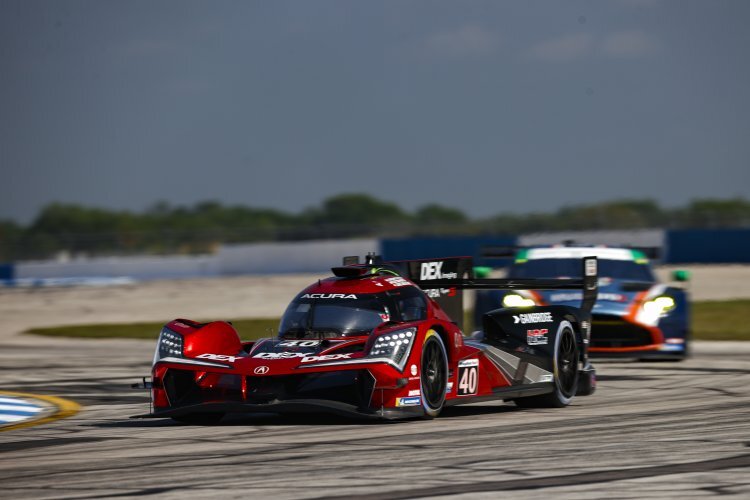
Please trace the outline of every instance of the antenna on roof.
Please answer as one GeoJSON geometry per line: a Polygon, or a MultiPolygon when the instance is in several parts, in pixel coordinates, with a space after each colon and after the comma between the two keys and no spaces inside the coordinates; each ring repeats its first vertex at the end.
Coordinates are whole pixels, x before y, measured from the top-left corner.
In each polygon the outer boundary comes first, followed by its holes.
{"type": "Polygon", "coordinates": [[[384,263],[382,257],[378,255],[374,252],[370,252],[366,255],[365,260],[365,264],[368,265],[376,265],[384,263]]]}

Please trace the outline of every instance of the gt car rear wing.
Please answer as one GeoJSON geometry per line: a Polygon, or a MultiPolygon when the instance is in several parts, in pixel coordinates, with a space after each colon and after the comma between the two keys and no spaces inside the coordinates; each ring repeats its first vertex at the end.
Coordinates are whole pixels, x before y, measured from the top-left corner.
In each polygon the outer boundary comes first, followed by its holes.
{"type": "MultiPolygon", "coordinates": [[[[546,245],[542,244],[532,245],[496,246],[484,246],[480,248],[480,256],[485,259],[506,259],[515,257],[520,250],[529,250],[542,248],[563,247],[579,246],[580,247],[602,248],[602,246],[593,245],[582,243],[578,243],[574,240],[563,240],[560,244],[552,245],[546,245]]],[[[662,247],[650,246],[626,245],[610,245],[611,248],[617,248],[628,249],[640,252],[647,258],[653,260],[661,259],[662,247]]]]}

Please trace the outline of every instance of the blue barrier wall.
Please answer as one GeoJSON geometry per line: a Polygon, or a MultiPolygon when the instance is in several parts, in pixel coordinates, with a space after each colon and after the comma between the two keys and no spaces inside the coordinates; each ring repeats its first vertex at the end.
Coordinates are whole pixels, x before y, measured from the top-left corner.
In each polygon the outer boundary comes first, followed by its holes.
{"type": "Polygon", "coordinates": [[[14,264],[0,264],[0,280],[13,280],[15,276],[14,275],[14,264]]]}
{"type": "Polygon", "coordinates": [[[678,264],[683,263],[750,263],[750,229],[731,229],[699,230],[667,230],[665,262],[678,264]]]}
{"type": "Polygon", "coordinates": [[[381,253],[385,261],[400,260],[424,259],[444,257],[463,256],[470,256],[474,258],[474,265],[484,265],[496,267],[505,266],[511,259],[485,259],[481,257],[481,248],[487,246],[512,246],[516,244],[516,236],[482,236],[478,237],[428,237],[397,239],[381,239],[381,253]]]}

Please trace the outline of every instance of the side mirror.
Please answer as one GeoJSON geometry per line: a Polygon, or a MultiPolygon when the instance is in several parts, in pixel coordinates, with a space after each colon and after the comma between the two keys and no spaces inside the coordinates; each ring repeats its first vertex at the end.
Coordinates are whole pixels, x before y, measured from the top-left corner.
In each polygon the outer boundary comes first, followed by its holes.
{"type": "Polygon", "coordinates": [[[683,270],[675,270],[672,275],[672,279],[675,281],[682,282],[686,282],[690,280],[690,275],[689,271],[683,270]]]}
{"type": "Polygon", "coordinates": [[[491,267],[483,266],[475,266],[473,269],[475,279],[476,278],[483,279],[485,278],[489,278],[491,274],[492,270],[492,268],[491,267]]]}

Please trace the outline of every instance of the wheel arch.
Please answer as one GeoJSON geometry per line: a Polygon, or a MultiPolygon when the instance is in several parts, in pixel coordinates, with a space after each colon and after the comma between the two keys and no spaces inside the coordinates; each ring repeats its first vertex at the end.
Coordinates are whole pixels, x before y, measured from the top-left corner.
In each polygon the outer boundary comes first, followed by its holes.
{"type": "Polygon", "coordinates": [[[446,356],[447,354],[449,369],[452,365],[453,361],[456,357],[454,344],[450,337],[449,333],[442,325],[438,324],[432,324],[427,328],[427,332],[434,330],[440,337],[443,343],[446,350],[446,356]]]}

